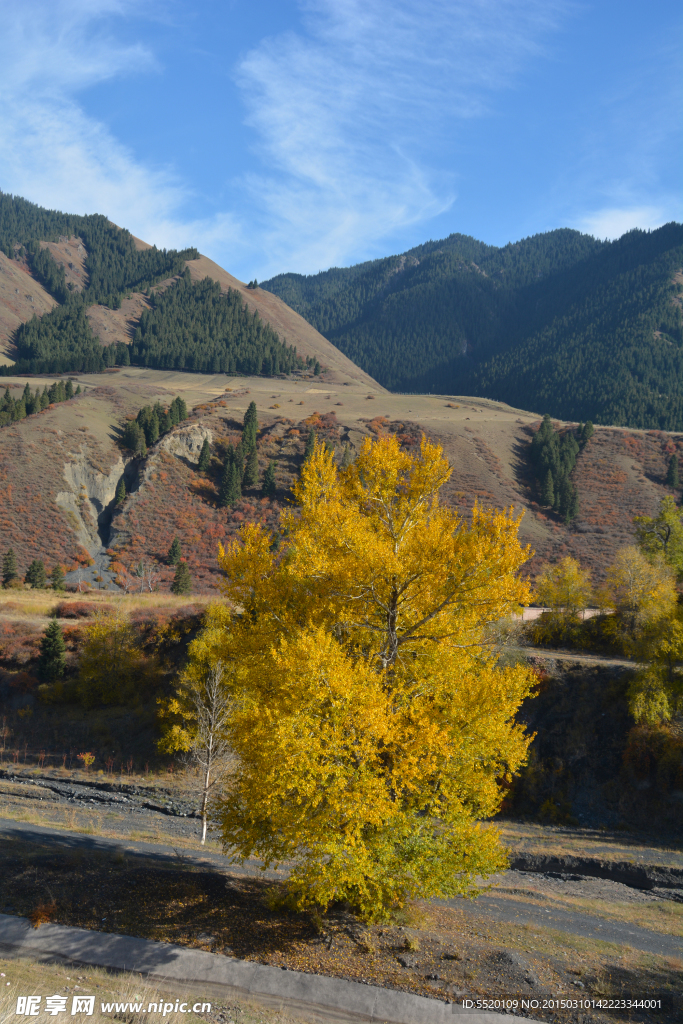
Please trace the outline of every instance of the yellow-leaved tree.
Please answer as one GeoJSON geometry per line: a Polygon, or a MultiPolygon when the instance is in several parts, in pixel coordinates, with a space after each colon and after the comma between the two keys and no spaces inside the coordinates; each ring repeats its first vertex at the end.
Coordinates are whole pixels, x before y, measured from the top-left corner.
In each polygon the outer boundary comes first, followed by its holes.
{"type": "Polygon", "coordinates": [[[366,918],[379,918],[409,898],[473,893],[476,877],[504,868],[506,861],[496,828],[480,823],[500,809],[502,784],[524,763],[530,739],[514,717],[535,679],[525,666],[499,664],[496,624],[529,599],[528,585],[517,573],[530,553],[518,544],[518,520],[512,514],[475,507],[470,526],[438,502],[438,492],[451,473],[440,447],[423,440],[419,455],[411,457],[393,436],[365,442],[354,465],[339,471],[331,454],[319,442],[305,464],[296,491],[299,507],[282,513],[283,546],[258,525],[247,525],[218,559],[225,574],[224,593],[239,610],[226,629],[209,629],[191,644],[191,657],[201,668],[218,659],[231,669],[229,674],[233,711],[227,733],[237,761],[219,808],[224,845],[237,860],[256,855],[266,864],[289,863],[289,900],[297,909],[325,908],[334,901],[347,900],[366,918]]]}
{"type": "Polygon", "coordinates": [[[143,672],[141,662],[139,641],[135,629],[125,615],[117,608],[114,614],[100,614],[85,627],[83,645],[80,653],[78,690],[82,701],[88,706],[99,703],[110,704],[123,704],[140,695],[143,672]]]}
{"type": "Polygon", "coordinates": [[[536,580],[535,597],[540,604],[550,609],[548,626],[551,635],[558,632],[564,633],[579,622],[579,617],[588,605],[592,595],[590,572],[583,569],[578,561],[570,557],[565,557],[556,564],[547,566],[536,580]]]}
{"type": "Polygon", "coordinates": [[[615,629],[624,627],[628,636],[636,641],[639,630],[647,623],[671,614],[676,604],[677,596],[674,571],[660,558],[648,559],[634,544],[618,549],[613,563],[607,571],[603,599],[606,605],[615,608],[619,617],[615,622],[615,629]]]}

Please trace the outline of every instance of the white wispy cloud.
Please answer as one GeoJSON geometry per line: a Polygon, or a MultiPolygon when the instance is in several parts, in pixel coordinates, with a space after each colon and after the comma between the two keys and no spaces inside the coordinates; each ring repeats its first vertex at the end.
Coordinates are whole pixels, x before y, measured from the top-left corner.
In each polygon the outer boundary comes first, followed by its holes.
{"type": "Polygon", "coordinates": [[[409,225],[421,223],[448,208],[457,194],[457,174],[432,171],[444,138],[452,145],[460,121],[486,115],[496,91],[510,87],[527,62],[544,54],[545,42],[565,10],[565,0],[424,0],[418,5],[412,0],[302,0],[302,29],[265,39],[243,58],[235,72],[262,170],[231,183],[233,197],[225,209],[200,220],[186,215],[196,189],[166,165],[150,166],[83,110],[78,92],[115,76],[138,76],[144,96],[144,75],[165,73],[148,45],[121,43],[117,32],[124,21],[129,35],[136,19],[163,16],[159,0],[23,0],[22,4],[6,5],[0,14],[0,187],[49,206],[76,212],[102,212],[159,246],[194,244],[229,267],[249,265],[262,277],[286,268],[309,271],[381,252],[383,244],[409,225]]]}
{"type": "Polygon", "coordinates": [[[582,231],[602,240],[607,239],[613,240],[620,237],[628,231],[637,228],[645,230],[657,228],[665,222],[665,213],[661,206],[636,206],[623,208],[604,208],[585,216],[578,221],[576,226],[582,231]]]}
{"type": "Polygon", "coordinates": [[[310,271],[348,260],[350,254],[371,253],[391,234],[446,210],[456,198],[456,176],[430,172],[430,159],[447,135],[450,147],[460,120],[485,115],[495,91],[509,87],[527,60],[541,55],[547,34],[556,27],[566,5],[543,0],[424,0],[418,5],[412,0],[307,0],[303,33],[288,33],[266,40],[242,60],[238,76],[248,108],[248,123],[257,131],[259,153],[271,172],[246,179],[245,185],[262,213],[261,227],[270,257],[266,272],[284,265],[310,271]]]}
{"type": "Polygon", "coordinates": [[[155,56],[141,44],[121,45],[114,36],[115,19],[129,16],[135,8],[129,0],[28,0],[20,4],[5,7],[1,17],[0,46],[0,188],[24,196],[45,206],[75,212],[101,212],[141,233],[163,227],[183,198],[182,189],[168,172],[147,168],[101,124],[85,115],[76,98],[79,90],[114,77],[156,70],[155,56]]]}
{"type": "Polygon", "coordinates": [[[683,204],[679,189],[682,95],[678,47],[668,37],[642,38],[639,53],[612,78],[601,93],[591,96],[591,105],[572,171],[572,182],[564,182],[570,197],[568,221],[575,227],[596,237],[613,239],[634,228],[651,229],[683,216],[683,204]]]}

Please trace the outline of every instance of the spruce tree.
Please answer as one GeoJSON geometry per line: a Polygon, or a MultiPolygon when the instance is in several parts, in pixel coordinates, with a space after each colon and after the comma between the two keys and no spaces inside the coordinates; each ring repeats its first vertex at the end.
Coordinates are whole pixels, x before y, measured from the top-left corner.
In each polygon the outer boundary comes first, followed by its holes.
{"type": "Polygon", "coordinates": [[[130,421],[126,423],[123,433],[123,444],[137,456],[145,457],[147,453],[145,435],[139,423],[135,421],[130,421]]]}
{"type": "Polygon", "coordinates": [[[174,579],[171,586],[171,592],[178,595],[190,593],[192,588],[192,582],[190,573],[187,564],[184,560],[180,560],[177,565],[174,579]]]}
{"type": "Polygon", "coordinates": [[[268,466],[264,475],[262,487],[262,495],[265,497],[273,497],[275,493],[276,489],[275,462],[271,461],[268,466]]]}
{"type": "Polygon", "coordinates": [[[75,395],[79,395],[83,392],[82,391],[79,383],[76,388],[75,395]]]}
{"type": "Polygon", "coordinates": [[[120,506],[125,500],[127,496],[127,491],[123,475],[118,482],[115,494],[115,505],[120,506]]]}
{"type": "Polygon", "coordinates": [[[178,537],[175,536],[168,552],[167,558],[169,565],[178,565],[180,561],[182,552],[181,551],[181,545],[178,537]]]}
{"type": "Polygon", "coordinates": [[[45,589],[47,582],[47,578],[45,568],[42,560],[34,559],[30,565],[25,575],[24,582],[31,585],[32,589],[45,589]]]}
{"type": "Polygon", "coordinates": [[[39,674],[44,680],[52,682],[63,676],[66,666],[64,637],[58,622],[56,618],[51,620],[43,635],[40,646],[40,657],[38,667],[39,674]]]}
{"type": "Polygon", "coordinates": [[[672,489],[678,489],[680,485],[679,480],[679,471],[678,458],[676,454],[673,454],[670,459],[666,479],[666,486],[672,489]]]}
{"type": "Polygon", "coordinates": [[[252,448],[249,452],[246,462],[242,483],[244,487],[248,487],[255,486],[258,482],[258,456],[256,448],[252,448]]]}
{"type": "Polygon", "coordinates": [[[3,558],[2,571],[3,586],[8,587],[13,580],[18,579],[18,572],[16,556],[12,548],[9,548],[3,558]]]}
{"type": "Polygon", "coordinates": [[[242,495],[241,480],[241,475],[237,465],[234,461],[229,468],[226,495],[225,504],[229,507],[234,507],[240,500],[242,495]]]}
{"type": "Polygon", "coordinates": [[[244,474],[244,470],[245,448],[244,444],[241,440],[233,449],[233,462],[236,467],[238,473],[240,485],[241,485],[244,474]]]}
{"type": "Polygon", "coordinates": [[[243,419],[242,443],[244,451],[248,452],[256,448],[256,438],[258,430],[257,408],[255,402],[251,401],[243,419]]]}
{"type": "Polygon", "coordinates": [[[67,400],[73,398],[74,394],[73,384],[71,379],[68,379],[65,386],[65,392],[67,400]]]}
{"type": "Polygon", "coordinates": [[[53,591],[64,591],[66,584],[64,571],[58,563],[54,567],[50,575],[50,580],[53,591]]]}
{"type": "Polygon", "coordinates": [[[307,438],[305,447],[304,456],[304,460],[306,462],[313,453],[315,445],[316,437],[316,432],[314,428],[311,428],[307,438]]]}
{"type": "Polygon", "coordinates": [[[574,485],[570,483],[570,488],[567,500],[564,516],[564,520],[567,525],[569,523],[578,516],[579,510],[579,502],[577,489],[574,485]]]}
{"type": "Polygon", "coordinates": [[[30,387],[27,380],[22,397],[25,403],[28,403],[32,398],[30,387]]]}
{"type": "Polygon", "coordinates": [[[228,444],[225,454],[225,461],[223,465],[223,472],[220,481],[220,486],[218,490],[218,504],[223,506],[227,505],[227,497],[230,484],[230,475],[234,454],[234,450],[231,444],[228,444]]]}
{"type": "Polygon", "coordinates": [[[542,505],[552,507],[555,503],[555,490],[554,486],[553,475],[550,469],[548,469],[543,484],[541,499],[542,505]]]}
{"type": "Polygon", "coordinates": [[[210,463],[211,455],[211,448],[207,437],[205,437],[203,443],[198,462],[198,472],[207,473],[210,463]]]}
{"type": "Polygon", "coordinates": [[[352,458],[350,446],[347,442],[345,445],[340,467],[343,470],[349,468],[352,463],[352,458]]]}

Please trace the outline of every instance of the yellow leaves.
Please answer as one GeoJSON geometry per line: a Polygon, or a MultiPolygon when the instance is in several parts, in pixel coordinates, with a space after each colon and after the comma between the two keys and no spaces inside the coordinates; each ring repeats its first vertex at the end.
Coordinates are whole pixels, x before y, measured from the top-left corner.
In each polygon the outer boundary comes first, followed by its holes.
{"type": "Polygon", "coordinates": [[[570,557],[566,557],[559,562],[546,568],[536,581],[535,598],[542,605],[548,607],[556,614],[563,614],[568,618],[574,618],[587,607],[592,595],[590,572],[583,569],[578,561],[570,557]]]}
{"type": "Polygon", "coordinates": [[[79,689],[85,704],[98,702],[109,703],[122,703],[128,697],[139,665],[138,639],[134,628],[125,616],[118,609],[114,615],[100,615],[87,625],[79,663],[79,689]]]}
{"type": "Polygon", "coordinates": [[[517,575],[529,552],[520,547],[513,513],[475,507],[471,526],[438,503],[438,491],[451,473],[440,447],[424,439],[418,457],[403,452],[395,437],[366,441],[354,465],[341,472],[321,443],[304,466],[296,492],[298,508],[282,514],[284,546],[276,555],[272,539],[260,526],[245,526],[237,542],[220,551],[224,593],[238,609],[233,618],[209,619],[201,636],[191,646],[187,679],[217,660],[232,666],[229,741],[239,761],[221,810],[224,842],[239,859],[256,854],[268,864],[286,859],[295,864],[290,887],[295,906],[325,906],[332,899],[350,899],[369,917],[412,896],[469,892],[475,875],[498,869],[504,862],[493,830],[479,828],[475,819],[495,814],[500,802],[500,783],[523,764],[529,739],[512,721],[534,679],[524,667],[500,668],[487,645],[492,626],[529,598],[528,585],[517,575]]]}
{"type": "Polygon", "coordinates": [[[613,564],[607,572],[606,590],[613,607],[633,618],[652,619],[670,612],[675,605],[677,597],[673,571],[661,561],[650,561],[636,546],[626,546],[618,551],[613,564]]]}
{"type": "Polygon", "coordinates": [[[157,746],[160,752],[170,754],[187,751],[191,748],[192,742],[191,734],[186,730],[177,724],[174,724],[166,730],[157,744],[157,746]]]}

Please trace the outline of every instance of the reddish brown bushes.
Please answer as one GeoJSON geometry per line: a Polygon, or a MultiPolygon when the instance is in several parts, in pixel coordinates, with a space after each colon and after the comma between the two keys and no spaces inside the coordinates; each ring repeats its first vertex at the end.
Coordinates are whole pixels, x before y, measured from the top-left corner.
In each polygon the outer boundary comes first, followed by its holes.
{"type": "Polygon", "coordinates": [[[76,619],[93,617],[100,613],[105,614],[112,614],[114,610],[112,605],[91,603],[80,601],[63,601],[58,604],[55,610],[56,617],[63,619],[76,619]]]}

